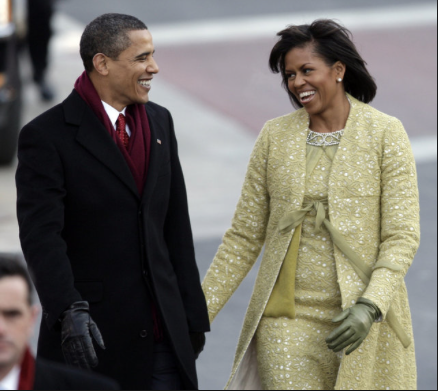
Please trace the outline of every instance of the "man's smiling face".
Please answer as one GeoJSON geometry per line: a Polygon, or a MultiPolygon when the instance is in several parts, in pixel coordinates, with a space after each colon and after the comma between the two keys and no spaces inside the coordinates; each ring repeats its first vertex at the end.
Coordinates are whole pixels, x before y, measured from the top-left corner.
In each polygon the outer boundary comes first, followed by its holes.
{"type": "Polygon", "coordinates": [[[133,104],[146,104],[149,100],[149,93],[154,75],[158,73],[159,69],[154,57],[154,48],[152,36],[148,30],[136,30],[128,33],[130,39],[132,43],[130,47],[122,52],[117,59],[113,59],[107,58],[108,82],[112,96],[112,105],[120,111],[127,106],[133,104]]]}

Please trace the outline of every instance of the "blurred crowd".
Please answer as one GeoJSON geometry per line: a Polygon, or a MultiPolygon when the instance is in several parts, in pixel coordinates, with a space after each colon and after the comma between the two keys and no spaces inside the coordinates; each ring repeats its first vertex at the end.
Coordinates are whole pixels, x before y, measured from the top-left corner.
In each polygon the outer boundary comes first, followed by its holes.
{"type": "Polygon", "coordinates": [[[12,2],[12,15],[15,26],[16,34],[10,37],[10,39],[3,38],[0,42],[0,86],[4,85],[6,76],[4,74],[7,65],[9,40],[13,39],[16,43],[17,49],[28,49],[32,67],[33,79],[39,89],[41,97],[44,101],[52,101],[54,97],[54,93],[46,79],[49,55],[49,43],[52,36],[52,32],[51,21],[54,11],[55,0],[26,0],[25,2],[21,0],[16,0],[12,2]]]}
{"type": "Polygon", "coordinates": [[[54,94],[51,88],[46,81],[46,73],[48,65],[48,54],[49,42],[52,35],[51,20],[54,10],[54,4],[55,0],[27,0],[28,12],[27,22],[28,28],[27,41],[33,69],[33,80],[39,87],[42,99],[49,101],[54,98],[54,94]]]}

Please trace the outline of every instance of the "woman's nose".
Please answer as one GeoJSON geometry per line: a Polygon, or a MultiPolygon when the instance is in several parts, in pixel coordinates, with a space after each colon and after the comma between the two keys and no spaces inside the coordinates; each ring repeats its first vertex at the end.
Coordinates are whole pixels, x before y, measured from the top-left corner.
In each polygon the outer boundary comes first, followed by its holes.
{"type": "Polygon", "coordinates": [[[296,89],[297,89],[305,85],[305,80],[303,76],[299,74],[298,74],[295,79],[294,81],[294,85],[296,89]]]}

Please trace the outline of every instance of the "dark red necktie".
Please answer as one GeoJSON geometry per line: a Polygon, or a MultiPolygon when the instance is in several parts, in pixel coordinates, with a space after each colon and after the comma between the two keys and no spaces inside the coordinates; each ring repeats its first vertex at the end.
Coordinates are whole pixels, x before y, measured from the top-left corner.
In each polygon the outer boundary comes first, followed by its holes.
{"type": "Polygon", "coordinates": [[[116,126],[116,131],[117,135],[120,139],[124,145],[127,150],[129,146],[129,136],[126,130],[126,119],[124,115],[120,114],[117,121],[116,126]]]}

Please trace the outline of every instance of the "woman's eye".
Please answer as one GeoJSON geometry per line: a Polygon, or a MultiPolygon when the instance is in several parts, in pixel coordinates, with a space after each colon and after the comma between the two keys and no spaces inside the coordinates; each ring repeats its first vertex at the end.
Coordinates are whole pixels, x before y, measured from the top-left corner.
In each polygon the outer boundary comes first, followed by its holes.
{"type": "Polygon", "coordinates": [[[311,72],[311,69],[304,69],[304,74],[307,74],[311,72]]]}
{"type": "Polygon", "coordinates": [[[287,77],[289,79],[294,79],[295,78],[295,74],[288,74],[287,77]]]}

